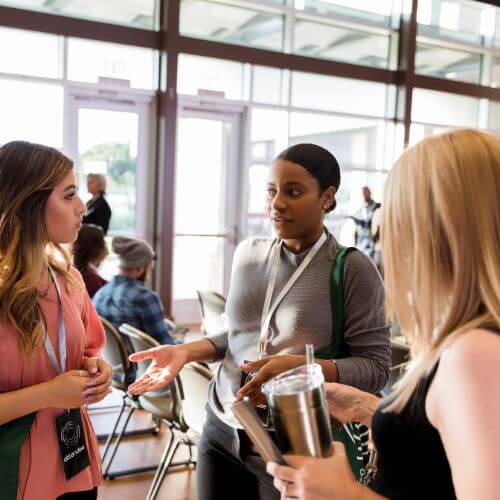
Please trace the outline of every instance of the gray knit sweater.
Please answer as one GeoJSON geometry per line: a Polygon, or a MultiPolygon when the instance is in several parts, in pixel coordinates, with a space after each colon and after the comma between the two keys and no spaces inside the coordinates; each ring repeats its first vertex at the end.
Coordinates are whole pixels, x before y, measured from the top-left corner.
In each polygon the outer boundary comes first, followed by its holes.
{"type": "MultiPolygon", "coordinates": [[[[222,361],[210,387],[209,402],[211,408],[219,418],[232,427],[240,427],[230,409],[241,380],[239,364],[246,360],[256,360],[262,311],[272,263],[274,239],[258,238],[243,241],[238,246],[234,255],[231,280],[226,307],[228,330],[208,337],[217,349],[217,358],[222,361]]],[[[366,391],[375,392],[381,389],[387,381],[391,360],[390,335],[384,312],[385,295],[382,281],[374,265],[363,253],[357,251],[347,254],[344,271],[345,337],[349,350],[349,357],[336,360],[340,383],[351,385],[366,391]]],[[[305,354],[305,343],[313,343],[317,352],[332,344],[331,275],[334,258],[340,246],[329,232],[327,240],[277,308],[270,323],[270,341],[266,354],[305,354]]],[[[282,246],[279,268],[272,303],[308,252],[296,255],[282,246]]]]}

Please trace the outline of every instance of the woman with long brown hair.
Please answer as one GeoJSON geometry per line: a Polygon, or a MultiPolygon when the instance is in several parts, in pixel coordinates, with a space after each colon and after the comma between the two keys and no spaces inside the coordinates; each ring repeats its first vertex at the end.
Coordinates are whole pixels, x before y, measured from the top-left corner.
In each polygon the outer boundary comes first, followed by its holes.
{"type": "Polygon", "coordinates": [[[71,160],[55,149],[25,142],[12,142],[0,147],[0,460],[2,499],[43,499],[66,498],[95,499],[101,475],[98,445],[84,405],[101,400],[108,394],[111,381],[111,366],[97,355],[104,344],[104,332],[78,272],[71,265],[68,257],[61,245],[74,242],[86,207],[77,194],[76,178],[71,160]]]}
{"type": "Polygon", "coordinates": [[[404,153],[391,172],[386,186],[381,230],[383,263],[385,271],[389,314],[398,321],[410,341],[413,362],[391,397],[382,401],[362,391],[338,384],[326,384],[332,414],[343,422],[360,421],[372,426],[374,443],[378,453],[378,470],[370,489],[357,484],[349,468],[341,445],[336,444],[333,456],[328,459],[286,457],[291,467],[268,464],[268,471],[275,476],[275,483],[284,498],[315,499],[420,499],[424,498],[486,500],[500,499],[497,476],[500,469],[500,334],[500,140],[486,133],[472,130],[460,130],[425,139],[404,153]]]}

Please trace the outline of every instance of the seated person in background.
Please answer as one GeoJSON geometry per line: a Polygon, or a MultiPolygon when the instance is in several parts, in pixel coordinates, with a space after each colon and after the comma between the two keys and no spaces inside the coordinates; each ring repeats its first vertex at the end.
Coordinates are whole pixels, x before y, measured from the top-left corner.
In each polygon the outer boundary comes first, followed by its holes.
{"type": "Polygon", "coordinates": [[[145,332],[162,344],[177,344],[182,342],[174,339],[171,335],[172,327],[166,322],[163,306],[158,295],[143,284],[154,266],[155,253],[149,244],[142,240],[123,236],[113,238],[112,245],[113,251],[119,256],[121,272],[97,292],[93,299],[94,306],[99,314],[107,319],[118,328],[124,322],[145,332]]]}
{"type": "Polygon", "coordinates": [[[99,289],[107,283],[107,280],[101,277],[97,271],[100,264],[108,254],[103,231],[101,227],[91,224],[84,224],[80,230],[72,248],[74,266],[80,271],[89,295],[92,298],[99,289]]]}

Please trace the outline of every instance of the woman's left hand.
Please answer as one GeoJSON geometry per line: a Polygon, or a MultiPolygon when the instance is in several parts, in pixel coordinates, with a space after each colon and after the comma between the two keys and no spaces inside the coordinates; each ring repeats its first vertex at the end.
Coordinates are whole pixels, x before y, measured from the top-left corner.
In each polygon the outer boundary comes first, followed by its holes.
{"type": "Polygon", "coordinates": [[[253,405],[265,403],[265,398],[261,391],[261,387],[263,383],[285,371],[306,364],[306,357],[302,355],[271,355],[254,362],[245,363],[240,365],[241,370],[248,373],[256,372],[252,379],[248,382],[237,392],[236,396],[238,400],[248,397],[253,405]]]}
{"type": "Polygon", "coordinates": [[[98,402],[105,398],[111,391],[112,377],[113,374],[111,365],[101,357],[88,357],[83,360],[81,368],[88,371],[93,378],[87,385],[87,387],[84,393],[85,401],[89,404],[98,402]]]}
{"type": "MultiPolygon", "coordinates": [[[[285,459],[290,466],[282,466],[270,461],[267,465],[267,472],[274,477],[274,484],[281,494],[281,500],[288,499],[313,500],[351,500],[357,498],[364,497],[362,487],[357,482],[352,472],[345,451],[344,444],[335,442],[333,454],[330,458],[320,458],[285,455],[285,459]]],[[[376,494],[373,498],[379,498],[376,494]]]]}

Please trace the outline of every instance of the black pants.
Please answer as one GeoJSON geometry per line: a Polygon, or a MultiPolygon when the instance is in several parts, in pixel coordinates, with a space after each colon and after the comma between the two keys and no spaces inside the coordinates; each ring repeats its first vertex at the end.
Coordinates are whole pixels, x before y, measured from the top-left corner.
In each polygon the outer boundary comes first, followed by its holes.
{"type": "Polygon", "coordinates": [[[280,495],[273,485],[271,476],[267,474],[264,462],[257,453],[244,431],[233,429],[222,422],[207,407],[207,419],[198,449],[197,474],[197,500],[259,500],[279,500],[280,495]]]}
{"type": "Polygon", "coordinates": [[[56,500],[97,500],[97,487],[93,489],[85,491],[76,492],[72,492],[61,495],[56,500]]]}

